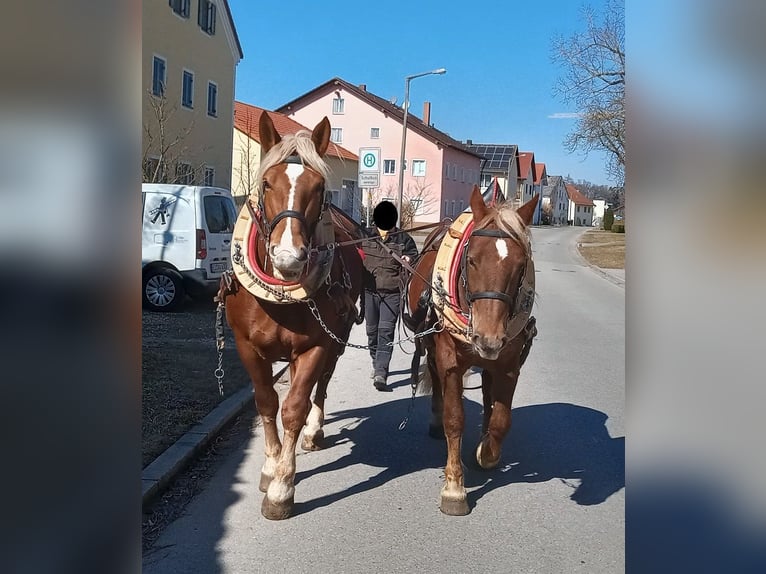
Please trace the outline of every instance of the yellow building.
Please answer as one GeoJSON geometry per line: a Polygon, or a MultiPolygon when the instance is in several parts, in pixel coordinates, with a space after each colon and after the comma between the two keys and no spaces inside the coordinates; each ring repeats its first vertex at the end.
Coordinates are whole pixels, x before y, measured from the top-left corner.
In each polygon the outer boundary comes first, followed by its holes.
{"type": "MultiPolygon", "coordinates": [[[[304,126],[285,115],[277,112],[267,111],[261,108],[241,102],[235,102],[233,138],[232,172],[231,177],[232,184],[231,188],[236,204],[241,206],[248,195],[254,192],[257,184],[255,177],[262,157],[259,129],[259,121],[262,113],[268,113],[279,135],[294,134],[301,130],[311,130],[314,126],[304,126]]],[[[331,176],[330,181],[326,182],[326,188],[331,192],[333,204],[342,209],[356,221],[360,221],[362,201],[361,191],[357,185],[358,171],[358,156],[340,145],[331,142],[324,158],[330,168],[331,176]]]]}
{"type": "Polygon", "coordinates": [[[145,0],[142,6],[143,166],[143,181],[217,186],[229,189],[231,185],[233,110],[236,67],[243,55],[227,0],[145,0]]]}

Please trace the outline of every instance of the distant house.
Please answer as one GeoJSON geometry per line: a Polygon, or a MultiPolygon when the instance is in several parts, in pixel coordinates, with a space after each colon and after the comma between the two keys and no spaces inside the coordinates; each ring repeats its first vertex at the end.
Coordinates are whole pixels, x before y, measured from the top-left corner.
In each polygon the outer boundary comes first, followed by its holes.
{"type": "Polygon", "coordinates": [[[542,217],[542,192],[543,188],[547,183],[548,177],[545,164],[543,163],[535,163],[535,179],[533,183],[533,197],[536,193],[538,196],[538,203],[533,216],[533,225],[540,225],[542,217]]]}
{"type": "Polygon", "coordinates": [[[399,166],[402,139],[403,109],[394,103],[369,92],[364,84],[357,86],[336,77],[278,108],[278,112],[285,114],[304,125],[314,125],[325,116],[329,117],[332,128],[332,140],[355,152],[364,147],[380,148],[380,187],[365,190],[364,197],[365,206],[383,199],[398,200],[399,169],[404,169],[403,201],[414,206],[414,223],[436,222],[446,217],[454,217],[463,211],[468,204],[472,185],[479,182],[480,156],[431,124],[431,104],[425,102],[422,119],[408,112],[405,166],[399,166]]]}
{"type": "Polygon", "coordinates": [[[571,224],[577,226],[592,226],[593,212],[594,206],[593,201],[583,195],[574,185],[567,184],[565,185],[569,200],[568,219],[571,224]]]}
{"type": "Polygon", "coordinates": [[[466,140],[466,147],[473,152],[482,157],[479,184],[482,190],[485,190],[496,182],[504,198],[514,198],[517,190],[517,183],[520,176],[519,171],[519,159],[518,146],[510,144],[475,144],[470,140],[466,140]]]}
{"type": "MultiPolygon", "coordinates": [[[[232,165],[231,179],[232,183],[232,193],[237,204],[241,206],[248,195],[254,192],[258,183],[255,178],[262,158],[262,152],[260,143],[259,122],[262,113],[268,113],[279,135],[294,134],[301,130],[311,130],[314,126],[307,127],[280,113],[265,110],[259,107],[237,101],[234,107],[234,119],[232,165]]],[[[345,211],[357,221],[361,219],[361,192],[356,185],[358,173],[358,156],[338,144],[331,143],[325,158],[331,170],[331,180],[325,184],[332,194],[332,203],[345,211]]]]}
{"type": "Polygon", "coordinates": [[[593,212],[593,216],[592,225],[595,227],[601,227],[603,223],[604,214],[606,209],[606,201],[602,199],[593,200],[594,207],[593,212]]]}
{"type": "Polygon", "coordinates": [[[562,176],[554,175],[548,177],[548,184],[543,186],[542,197],[542,206],[543,210],[548,210],[550,214],[550,219],[549,224],[556,225],[566,224],[568,217],[568,205],[569,201],[563,178],[562,176]],[[546,207],[550,204],[550,208],[546,207]]]}
{"type": "Polygon", "coordinates": [[[519,168],[520,177],[518,181],[516,199],[515,198],[516,206],[519,207],[531,199],[534,195],[534,183],[537,178],[536,171],[536,164],[533,152],[519,152],[519,168]]]}
{"type": "Polygon", "coordinates": [[[235,69],[243,54],[227,0],[199,0],[197,1],[144,2],[142,10],[142,121],[143,181],[148,182],[209,185],[230,188],[235,69]]]}

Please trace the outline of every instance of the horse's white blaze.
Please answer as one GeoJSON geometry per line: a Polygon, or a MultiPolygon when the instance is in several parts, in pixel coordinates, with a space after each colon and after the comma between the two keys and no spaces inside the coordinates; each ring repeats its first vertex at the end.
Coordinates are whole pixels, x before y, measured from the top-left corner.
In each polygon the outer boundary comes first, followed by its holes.
{"type": "MultiPolygon", "coordinates": [[[[288,194],[288,201],[287,210],[293,210],[295,201],[295,192],[297,179],[303,174],[304,168],[302,164],[287,164],[286,173],[290,183],[290,188],[288,194]]],[[[285,229],[281,237],[279,246],[280,250],[295,251],[293,244],[293,239],[291,221],[287,218],[285,229]]]]}
{"type": "Polygon", "coordinates": [[[273,503],[283,503],[293,498],[295,490],[294,486],[288,484],[276,479],[269,484],[267,495],[268,499],[273,503]]]}
{"type": "Polygon", "coordinates": [[[321,428],[323,417],[323,411],[315,404],[313,404],[306,423],[306,427],[304,431],[304,436],[309,437],[314,437],[321,428]]]}
{"type": "Polygon", "coordinates": [[[502,239],[497,238],[495,245],[501,260],[505,259],[508,255],[508,248],[506,242],[502,239]]]}

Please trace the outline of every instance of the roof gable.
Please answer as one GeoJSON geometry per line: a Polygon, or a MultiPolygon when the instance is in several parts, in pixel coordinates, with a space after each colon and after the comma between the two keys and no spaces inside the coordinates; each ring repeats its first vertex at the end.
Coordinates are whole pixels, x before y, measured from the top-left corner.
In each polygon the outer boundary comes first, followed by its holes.
{"type": "Polygon", "coordinates": [[[577,205],[581,205],[592,206],[594,205],[592,201],[581,193],[579,191],[576,187],[567,183],[565,187],[570,200],[577,205]]]}
{"type": "Polygon", "coordinates": [[[535,185],[539,185],[542,181],[543,177],[547,176],[545,165],[544,163],[536,163],[535,168],[536,176],[534,182],[535,185]]]}
{"type": "MultiPolygon", "coordinates": [[[[289,113],[303,104],[323,95],[327,92],[334,90],[337,86],[341,86],[364,102],[382,112],[400,123],[403,123],[404,113],[403,109],[380,97],[366,90],[347,82],[339,77],[335,77],[293,100],[275,109],[281,113],[289,113]]],[[[436,143],[476,157],[482,157],[469,149],[464,144],[445,133],[425,123],[419,118],[408,111],[408,127],[436,143]]]]}
{"type": "MultiPolygon", "coordinates": [[[[234,127],[260,144],[259,121],[262,113],[267,113],[271,119],[275,128],[280,135],[293,134],[301,130],[312,130],[285,115],[277,112],[269,111],[259,107],[235,100],[234,111],[234,127]]],[[[350,151],[335,143],[331,143],[327,150],[328,155],[358,162],[358,156],[350,151]]]]}
{"type": "Polygon", "coordinates": [[[227,0],[220,0],[219,4],[223,5],[225,12],[225,17],[224,24],[226,36],[231,48],[236,61],[242,60],[244,56],[240,41],[236,29],[233,17],[227,0]]]}
{"type": "Polygon", "coordinates": [[[521,178],[526,178],[531,170],[532,176],[533,181],[537,179],[535,167],[534,156],[534,152],[519,152],[519,170],[521,178]]]}

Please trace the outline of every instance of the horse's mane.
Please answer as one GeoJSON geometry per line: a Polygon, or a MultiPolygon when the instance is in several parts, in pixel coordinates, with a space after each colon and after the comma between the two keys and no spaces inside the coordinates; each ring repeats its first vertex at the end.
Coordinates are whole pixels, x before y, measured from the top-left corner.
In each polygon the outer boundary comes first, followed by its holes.
{"type": "Polygon", "coordinates": [[[482,229],[493,223],[501,230],[513,237],[519,245],[523,248],[525,255],[529,255],[531,251],[531,238],[527,227],[510,202],[503,202],[496,206],[489,208],[489,214],[481,221],[476,223],[475,229],[482,229]]]}
{"type": "Polygon", "coordinates": [[[283,136],[280,142],[270,149],[261,162],[256,175],[257,188],[254,195],[258,196],[261,192],[261,185],[265,172],[272,167],[285,161],[291,156],[296,155],[301,159],[302,164],[316,171],[328,182],[331,175],[330,167],[317,152],[315,145],[311,138],[311,132],[307,130],[301,130],[296,133],[283,136]]]}

